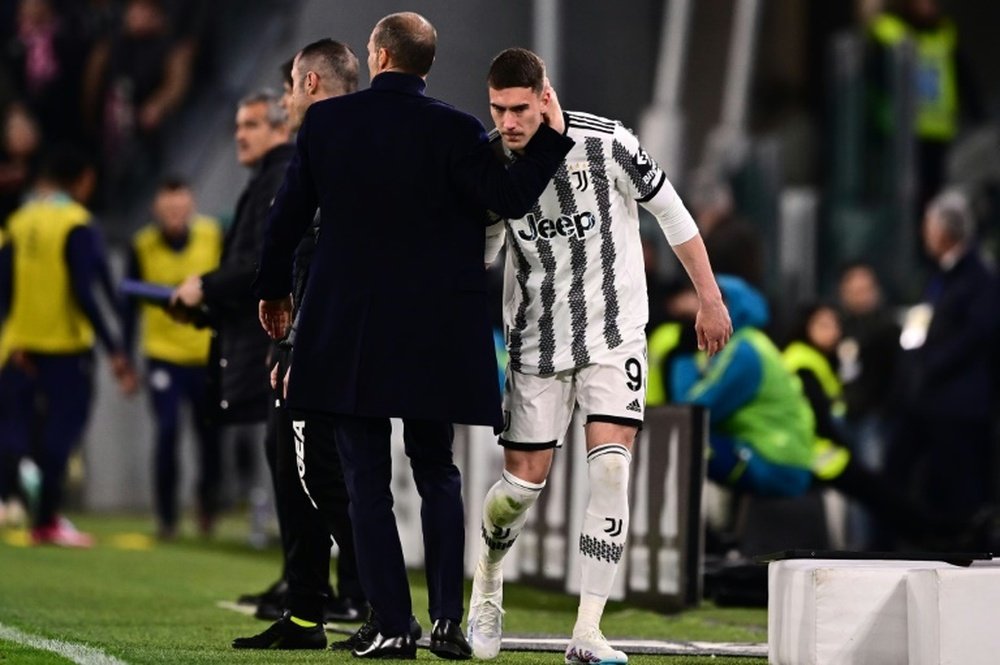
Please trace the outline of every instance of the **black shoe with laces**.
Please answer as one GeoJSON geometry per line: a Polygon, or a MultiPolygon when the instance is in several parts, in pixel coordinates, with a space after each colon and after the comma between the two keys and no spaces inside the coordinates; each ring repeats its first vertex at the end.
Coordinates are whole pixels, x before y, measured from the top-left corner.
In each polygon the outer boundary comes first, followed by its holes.
{"type": "MultiPolygon", "coordinates": [[[[374,614],[372,611],[365,622],[360,626],[356,632],[344,640],[337,641],[330,643],[330,649],[335,651],[346,650],[363,650],[368,647],[379,633],[374,614]]],[[[411,616],[409,633],[415,643],[422,637],[422,629],[419,623],[414,616],[411,616]]]]}
{"type": "Polygon", "coordinates": [[[254,636],[237,638],[233,640],[232,645],[233,649],[277,649],[281,650],[308,649],[325,649],[327,642],[324,628],[321,623],[311,627],[302,627],[293,622],[290,612],[285,612],[279,620],[274,623],[264,631],[254,636]]]}

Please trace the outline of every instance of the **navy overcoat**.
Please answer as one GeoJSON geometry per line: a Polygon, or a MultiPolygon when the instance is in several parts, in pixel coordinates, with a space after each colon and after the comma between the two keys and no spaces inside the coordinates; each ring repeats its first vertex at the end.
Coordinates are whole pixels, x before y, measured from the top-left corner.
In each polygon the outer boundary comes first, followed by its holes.
{"type": "Polygon", "coordinates": [[[291,292],[293,250],[319,207],[321,217],[318,243],[301,309],[287,399],[288,408],[365,417],[395,417],[499,426],[502,422],[483,261],[486,208],[504,217],[518,218],[529,212],[573,142],[543,125],[518,161],[505,169],[491,152],[483,126],[477,119],[426,95],[422,78],[392,71],[375,76],[369,89],[315,103],[309,108],[297,139],[297,150],[270,212],[257,281],[257,295],[266,300],[280,299],[291,292]]]}

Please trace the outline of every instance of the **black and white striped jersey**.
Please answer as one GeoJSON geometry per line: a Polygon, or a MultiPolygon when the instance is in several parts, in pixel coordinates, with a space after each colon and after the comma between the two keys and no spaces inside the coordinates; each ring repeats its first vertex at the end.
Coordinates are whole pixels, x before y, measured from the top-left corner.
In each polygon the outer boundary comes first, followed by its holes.
{"type": "Polygon", "coordinates": [[[672,246],[687,241],[697,233],[697,227],[660,168],[640,146],[636,137],[619,122],[581,112],[566,112],[567,133],[576,143],[530,213],[521,219],[506,221],[506,257],[503,308],[511,368],[522,373],[545,375],[603,361],[625,341],[642,334],[649,314],[638,220],[637,202],[655,215],[672,246]]]}

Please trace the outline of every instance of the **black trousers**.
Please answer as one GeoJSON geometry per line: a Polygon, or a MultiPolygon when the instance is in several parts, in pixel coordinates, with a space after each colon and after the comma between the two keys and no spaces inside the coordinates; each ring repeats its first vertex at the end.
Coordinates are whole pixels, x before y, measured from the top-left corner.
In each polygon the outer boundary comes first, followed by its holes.
{"type": "MultiPolygon", "coordinates": [[[[268,422],[269,460],[275,487],[276,505],[284,559],[283,576],[289,584],[287,606],[295,617],[318,622],[322,621],[323,605],[329,586],[331,535],[338,545],[337,576],[339,595],[364,601],[365,595],[359,578],[353,531],[348,510],[348,495],[337,451],[329,458],[323,482],[330,506],[322,514],[306,493],[299,466],[301,439],[294,430],[292,420],[276,390],[268,422]]],[[[282,377],[287,366],[287,351],[279,353],[280,373],[282,377]]]]}
{"type": "MultiPolygon", "coordinates": [[[[389,418],[370,418],[309,412],[293,413],[293,424],[303,432],[305,485],[322,513],[336,511],[336,498],[326,480],[339,451],[350,499],[350,512],[358,553],[358,566],[362,582],[382,635],[397,636],[408,631],[412,604],[401,544],[392,508],[391,427],[389,418]]],[[[447,423],[411,420],[404,420],[404,442],[417,490],[421,498],[421,516],[431,621],[445,618],[460,621],[463,614],[464,511],[461,495],[461,476],[452,459],[453,427],[447,423]]]]}

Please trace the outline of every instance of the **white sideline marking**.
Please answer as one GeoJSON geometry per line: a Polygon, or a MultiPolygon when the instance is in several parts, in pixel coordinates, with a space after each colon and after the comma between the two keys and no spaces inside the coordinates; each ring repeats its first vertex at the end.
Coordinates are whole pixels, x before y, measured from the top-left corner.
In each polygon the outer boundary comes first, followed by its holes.
{"type": "Polygon", "coordinates": [[[36,649],[52,652],[64,657],[79,665],[127,665],[125,662],[107,654],[100,650],[86,645],[32,635],[15,628],[0,623],[0,639],[36,649]]]}

